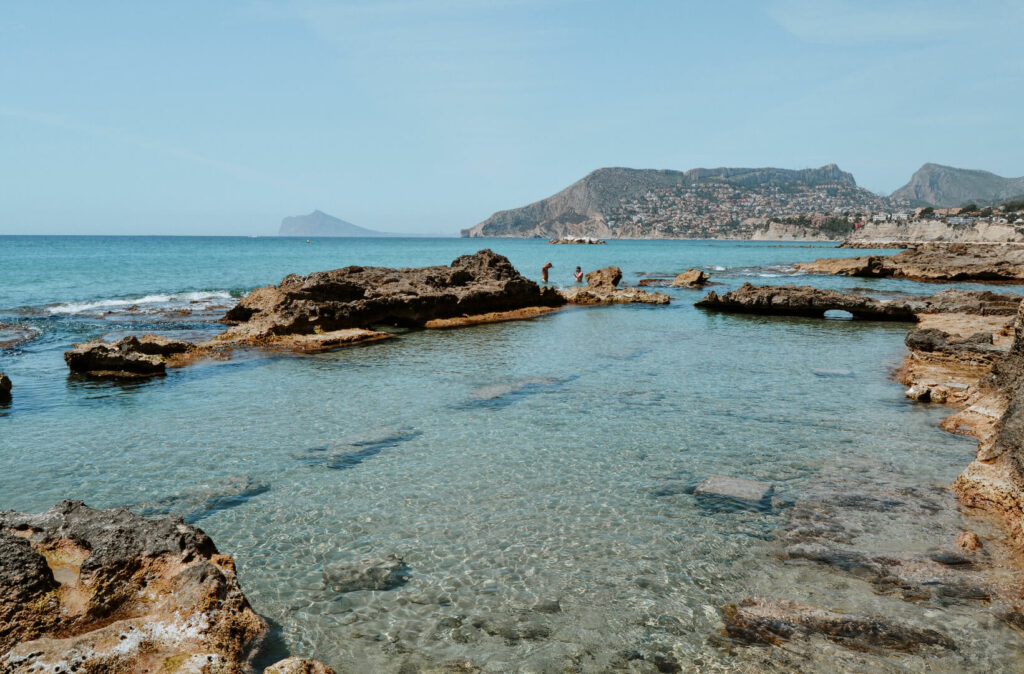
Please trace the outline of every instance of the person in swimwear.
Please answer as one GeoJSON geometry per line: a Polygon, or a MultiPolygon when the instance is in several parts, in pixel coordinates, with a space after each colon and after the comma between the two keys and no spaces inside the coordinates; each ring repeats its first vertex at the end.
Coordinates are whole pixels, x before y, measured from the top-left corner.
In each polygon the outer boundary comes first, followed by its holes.
{"type": "Polygon", "coordinates": [[[553,267],[553,264],[550,262],[546,262],[542,268],[542,278],[543,282],[547,283],[549,279],[549,269],[553,267]]]}
{"type": "Polygon", "coordinates": [[[577,266],[574,272],[575,283],[581,283],[583,280],[583,273],[580,266],[577,266]]]}

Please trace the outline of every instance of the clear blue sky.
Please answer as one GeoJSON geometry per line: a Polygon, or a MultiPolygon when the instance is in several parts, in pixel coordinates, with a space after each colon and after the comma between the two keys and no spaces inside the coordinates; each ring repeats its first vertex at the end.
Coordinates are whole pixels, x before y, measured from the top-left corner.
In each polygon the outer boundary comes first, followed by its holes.
{"type": "Polygon", "coordinates": [[[0,13],[0,233],[272,234],[283,216],[320,209],[363,226],[387,231],[456,233],[497,211],[544,198],[601,166],[686,169],[701,166],[813,167],[836,162],[870,190],[891,193],[926,160],[1017,177],[1024,174],[1024,54],[1021,50],[1024,1],[771,0],[743,2],[528,0],[164,2],[48,2],[5,0],[0,13]]]}

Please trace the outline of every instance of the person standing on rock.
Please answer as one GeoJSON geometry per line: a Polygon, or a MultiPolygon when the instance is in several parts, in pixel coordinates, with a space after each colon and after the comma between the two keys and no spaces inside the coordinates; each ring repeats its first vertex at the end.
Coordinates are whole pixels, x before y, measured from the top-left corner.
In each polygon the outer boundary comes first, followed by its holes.
{"type": "Polygon", "coordinates": [[[581,283],[583,280],[583,273],[580,266],[577,266],[574,272],[575,283],[581,283]]]}
{"type": "Polygon", "coordinates": [[[542,279],[544,283],[547,283],[549,279],[549,269],[553,267],[553,265],[550,261],[546,262],[542,268],[542,279]]]}

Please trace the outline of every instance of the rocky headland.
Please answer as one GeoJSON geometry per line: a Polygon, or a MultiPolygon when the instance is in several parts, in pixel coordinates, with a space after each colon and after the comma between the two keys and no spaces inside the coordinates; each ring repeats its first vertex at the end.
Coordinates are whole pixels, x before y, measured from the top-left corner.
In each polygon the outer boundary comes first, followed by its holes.
{"type": "Polygon", "coordinates": [[[843,258],[829,258],[795,265],[801,272],[875,278],[889,277],[934,282],[966,281],[987,282],[1024,282],[1024,246],[989,244],[942,244],[932,243],[916,245],[909,249],[891,256],[878,255],[843,258]]]}
{"type": "MultiPolygon", "coordinates": [[[[251,663],[269,627],[266,621],[252,610],[237,581],[232,557],[220,554],[212,541],[200,530],[173,518],[147,520],[124,509],[94,510],[80,502],[65,501],[38,515],[8,511],[0,513],[0,670],[7,672],[191,672],[243,674],[251,671],[251,663]]],[[[326,671],[295,668],[286,661],[277,665],[279,672],[326,671]]]]}

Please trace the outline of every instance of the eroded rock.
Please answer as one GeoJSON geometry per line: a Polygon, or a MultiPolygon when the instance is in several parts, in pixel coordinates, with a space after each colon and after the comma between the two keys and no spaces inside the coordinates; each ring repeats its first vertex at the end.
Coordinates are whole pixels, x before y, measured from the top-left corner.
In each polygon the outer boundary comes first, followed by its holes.
{"type": "Polygon", "coordinates": [[[917,652],[929,646],[956,651],[956,645],[949,637],[932,629],[920,628],[898,620],[875,616],[851,615],[783,599],[756,597],[722,607],[727,635],[740,643],[775,645],[788,641],[819,636],[854,650],[917,652]]]}
{"type": "Polygon", "coordinates": [[[714,291],[710,291],[705,298],[694,304],[699,308],[730,312],[795,316],[824,317],[827,311],[839,310],[848,312],[856,319],[903,321],[915,321],[915,313],[905,305],[877,300],[864,296],[816,288],[812,286],[756,286],[746,283],[738,289],[719,295],[714,291]]]}
{"type": "Polygon", "coordinates": [[[157,671],[189,664],[222,672],[246,672],[256,646],[267,630],[267,623],[252,611],[237,582],[232,558],[218,553],[212,541],[200,530],[173,519],[147,520],[124,510],[93,510],[80,502],[66,501],[39,515],[5,511],[0,517],[0,665],[4,672],[55,671],[157,671]]]}
{"type": "Polygon", "coordinates": [[[662,293],[644,291],[638,288],[629,288],[621,289],[617,287],[622,277],[622,270],[614,265],[590,272],[586,276],[587,286],[565,288],[558,291],[563,298],[571,304],[588,305],[637,303],[656,304],[667,304],[671,301],[668,296],[662,293]]]}
{"type": "Polygon", "coordinates": [[[677,287],[688,287],[690,288],[704,286],[709,280],[709,275],[704,271],[691,268],[684,272],[679,274],[672,282],[672,286],[677,287]]]}
{"type": "Polygon", "coordinates": [[[507,259],[487,249],[459,257],[449,266],[398,269],[354,266],[302,276],[288,275],[277,285],[254,290],[226,314],[224,321],[235,325],[224,333],[225,339],[261,339],[278,335],[303,334],[384,324],[416,327],[433,320],[520,309],[533,306],[559,306],[566,302],[553,289],[543,288],[519,274],[507,259]]]}
{"type": "Polygon", "coordinates": [[[905,278],[922,281],[964,281],[999,282],[1024,280],[1024,247],[1012,245],[972,244],[933,244],[916,244],[911,248],[891,256],[869,256],[823,259],[797,265],[798,270],[806,272],[866,277],[884,277],[905,278]]]}

